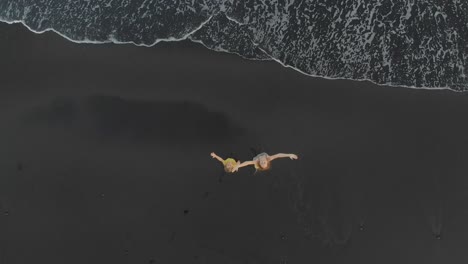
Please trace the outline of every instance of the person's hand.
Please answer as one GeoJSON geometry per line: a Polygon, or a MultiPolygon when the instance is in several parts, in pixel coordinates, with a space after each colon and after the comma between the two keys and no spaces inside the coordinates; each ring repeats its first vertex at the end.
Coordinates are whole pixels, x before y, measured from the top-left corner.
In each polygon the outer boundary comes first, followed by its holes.
{"type": "Polygon", "coordinates": [[[297,155],[293,154],[291,154],[290,157],[291,161],[292,160],[298,159],[297,155]]]}
{"type": "Polygon", "coordinates": [[[235,165],[232,171],[233,172],[237,172],[240,164],[240,161],[238,161],[236,167],[235,165]]]}
{"type": "Polygon", "coordinates": [[[213,152],[210,154],[212,158],[216,158],[216,154],[213,152]]]}

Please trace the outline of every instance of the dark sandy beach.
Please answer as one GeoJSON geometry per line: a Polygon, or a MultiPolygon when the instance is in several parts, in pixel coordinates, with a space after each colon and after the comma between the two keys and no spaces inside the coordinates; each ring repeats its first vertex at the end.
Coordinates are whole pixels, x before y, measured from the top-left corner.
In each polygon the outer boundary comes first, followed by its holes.
{"type": "Polygon", "coordinates": [[[0,96],[0,263],[224,263],[466,263],[468,259],[465,247],[468,236],[467,124],[468,98],[466,94],[379,86],[366,82],[312,78],[273,62],[244,60],[236,55],[217,53],[188,41],[159,44],[151,48],[122,45],[74,44],[54,33],[34,34],[21,25],[0,24],[1,89],[0,96]],[[209,156],[212,151],[224,157],[234,151],[242,161],[251,158],[249,148],[261,145],[271,154],[278,152],[297,153],[299,160],[276,160],[270,172],[253,174],[253,168],[245,168],[218,181],[223,167],[209,156]]]}

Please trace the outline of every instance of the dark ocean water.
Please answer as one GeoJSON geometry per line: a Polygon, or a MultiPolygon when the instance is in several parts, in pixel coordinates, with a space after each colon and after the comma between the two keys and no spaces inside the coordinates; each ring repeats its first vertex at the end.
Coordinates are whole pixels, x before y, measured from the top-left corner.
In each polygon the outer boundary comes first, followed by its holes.
{"type": "Polygon", "coordinates": [[[384,1],[377,0],[343,1],[322,0],[318,1],[282,0],[263,1],[259,0],[238,1],[230,0],[205,0],[201,1],[183,0],[140,0],[136,1],[122,0],[40,0],[5,0],[0,2],[0,20],[9,23],[22,22],[34,31],[54,30],[74,41],[89,43],[126,43],[131,42],[140,45],[152,45],[161,41],[174,41],[186,39],[204,44],[208,48],[218,51],[236,53],[246,58],[261,60],[273,60],[309,75],[335,79],[372,80],[376,84],[435,89],[439,88],[465,91],[468,86],[468,45],[468,2],[459,0],[445,1],[422,1],[406,0],[384,1]]]}

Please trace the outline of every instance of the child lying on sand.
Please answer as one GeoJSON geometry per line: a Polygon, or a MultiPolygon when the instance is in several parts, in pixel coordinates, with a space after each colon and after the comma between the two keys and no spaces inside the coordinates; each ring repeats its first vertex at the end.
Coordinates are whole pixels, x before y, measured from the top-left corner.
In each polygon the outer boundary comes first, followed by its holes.
{"type": "Polygon", "coordinates": [[[211,157],[216,159],[222,163],[224,167],[225,172],[228,173],[232,173],[234,172],[234,168],[238,165],[240,165],[240,161],[237,161],[233,158],[229,158],[223,159],[213,152],[211,153],[211,157]]]}

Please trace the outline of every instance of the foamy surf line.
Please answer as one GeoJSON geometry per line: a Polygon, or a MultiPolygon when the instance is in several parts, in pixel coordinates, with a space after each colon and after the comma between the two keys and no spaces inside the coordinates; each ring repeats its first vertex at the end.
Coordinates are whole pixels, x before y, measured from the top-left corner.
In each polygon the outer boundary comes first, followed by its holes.
{"type": "Polygon", "coordinates": [[[141,47],[152,47],[161,42],[174,42],[178,41],[189,40],[195,43],[200,44],[204,47],[212,51],[233,54],[247,60],[266,61],[274,61],[278,63],[285,68],[289,68],[299,73],[309,77],[317,78],[321,78],[329,80],[347,80],[354,81],[363,82],[367,81],[373,84],[384,87],[388,86],[397,87],[416,89],[433,90],[448,90],[456,92],[466,92],[462,90],[451,89],[450,87],[421,87],[400,85],[390,84],[380,84],[370,79],[360,79],[340,78],[336,78],[324,76],[320,76],[307,73],[293,66],[285,64],[279,60],[270,56],[268,57],[271,59],[256,59],[244,57],[243,55],[238,53],[225,50],[214,49],[209,47],[199,40],[192,40],[188,35],[182,38],[178,39],[174,38],[166,39],[159,39],[151,44],[142,44],[136,43],[132,41],[125,42],[114,39],[110,39],[107,41],[79,40],[75,40],[67,36],[52,28],[50,28],[41,31],[37,31],[31,28],[23,21],[5,21],[0,19],[0,21],[9,24],[21,24],[29,30],[34,33],[38,34],[42,34],[46,32],[53,32],[64,38],[69,41],[79,44],[129,44],[141,47]]]}
{"type": "Polygon", "coordinates": [[[120,41],[112,37],[105,41],[96,41],[87,39],[81,40],[77,40],[70,37],[58,31],[53,28],[49,28],[39,31],[32,28],[25,23],[26,22],[21,20],[11,21],[7,21],[0,18],[0,22],[3,22],[9,24],[21,24],[27,28],[30,31],[37,34],[42,34],[46,32],[53,32],[64,38],[69,41],[79,44],[110,44],[108,43],[115,44],[130,44],[141,47],[152,47],[161,42],[174,42],[186,40],[190,35],[197,31],[205,25],[212,17],[210,16],[206,21],[192,31],[180,38],[168,37],[170,38],[161,38],[150,44],[138,43],[131,41],[120,41]]]}
{"type": "MultiPolygon", "coordinates": [[[[272,61],[310,77],[334,80],[367,81],[375,85],[427,90],[447,90],[461,92],[468,91],[467,66],[468,56],[460,45],[467,36],[459,33],[468,28],[468,23],[461,23],[460,29],[448,24],[447,15],[441,7],[433,14],[416,3],[390,11],[400,26],[387,28],[388,20],[381,17],[384,9],[362,5],[369,1],[351,2],[343,6],[332,5],[324,6],[312,3],[304,4],[311,10],[323,9],[322,12],[296,12],[296,18],[291,18],[291,12],[298,3],[289,0],[285,5],[275,0],[259,3],[254,2],[254,9],[244,3],[236,4],[224,1],[220,3],[205,1],[201,3],[184,3],[171,9],[162,9],[159,1],[146,1],[136,8],[130,2],[117,7],[113,1],[101,6],[99,2],[86,5],[80,2],[69,2],[75,8],[84,8],[80,16],[70,18],[53,16],[59,12],[68,11],[69,6],[58,6],[52,1],[38,8],[24,3],[20,6],[12,2],[3,5],[10,11],[4,11],[1,21],[9,24],[20,23],[33,32],[38,34],[51,31],[74,43],[99,44],[132,44],[136,46],[151,47],[160,42],[169,42],[187,40],[200,44],[213,51],[234,54],[249,60],[272,61]],[[95,23],[96,17],[100,13],[113,15],[95,23]],[[430,18],[420,18],[411,13],[416,5],[418,12],[430,18]],[[438,32],[435,36],[424,31],[427,27],[438,32]],[[102,26],[103,21],[113,26],[109,27],[102,26]],[[359,8],[369,12],[357,13],[359,8]]],[[[463,13],[468,7],[460,4],[456,12],[463,13]]],[[[380,6],[386,6],[388,2],[382,2],[380,6]]]]}

